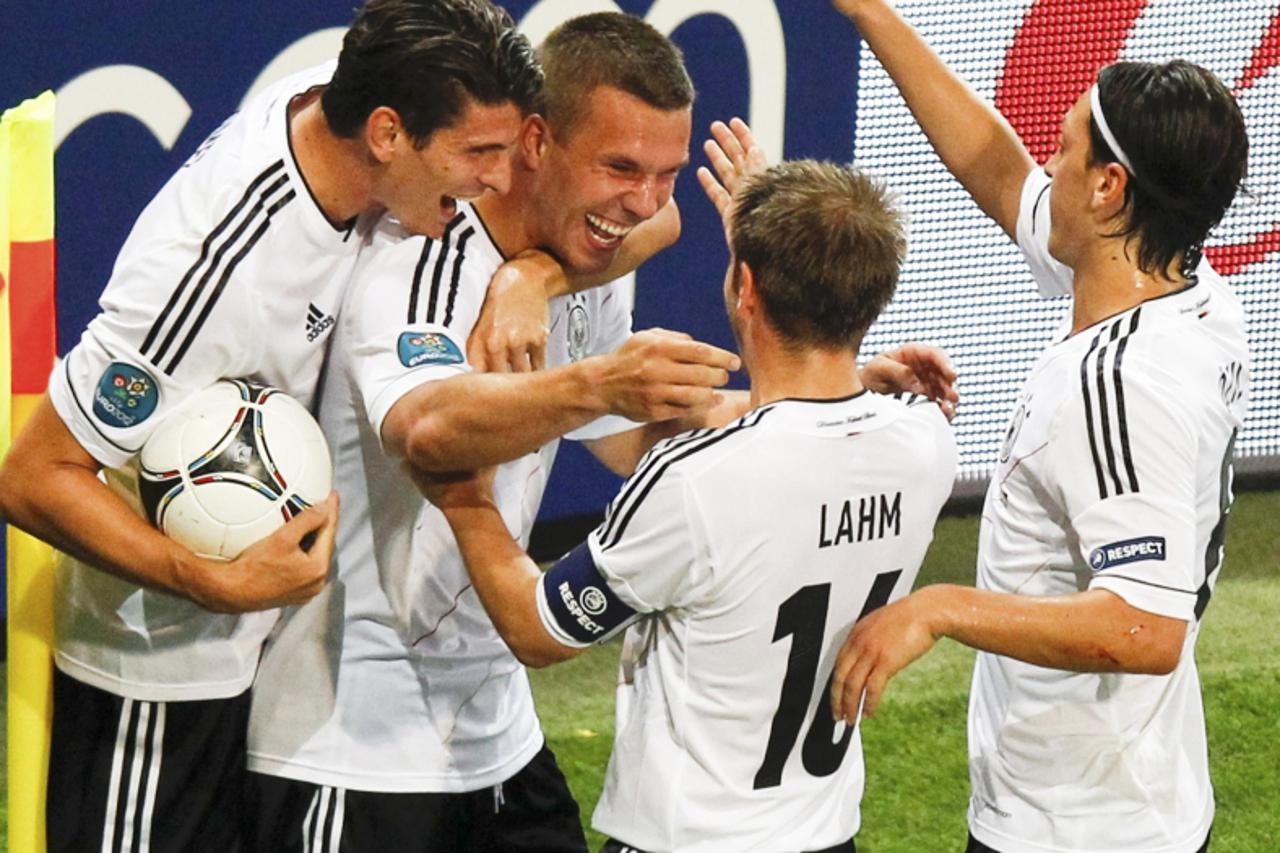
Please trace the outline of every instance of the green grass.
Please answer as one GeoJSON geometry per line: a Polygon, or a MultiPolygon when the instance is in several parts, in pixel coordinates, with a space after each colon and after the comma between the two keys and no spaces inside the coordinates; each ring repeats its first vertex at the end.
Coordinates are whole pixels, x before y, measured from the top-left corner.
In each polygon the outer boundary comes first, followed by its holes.
{"type": "MultiPolygon", "coordinates": [[[[1250,493],[1239,496],[1228,525],[1227,559],[1220,584],[1206,614],[1197,653],[1204,695],[1217,806],[1213,850],[1223,853],[1274,853],[1280,846],[1280,656],[1280,539],[1275,533],[1280,511],[1280,493],[1250,493]]],[[[863,725],[868,775],[858,847],[865,853],[941,853],[963,849],[968,788],[965,735],[966,704],[973,652],[945,641],[893,681],[878,716],[863,725]]],[[[599,795],[613,731],[613,693],[618,644],[595,649],[567,664],[533,673],[534,690],[546,734],[582,807],[585,825],[599,795]]],[[[976,550],[977,516],[942,518],[919,582],[971,582],[976,550]]],[[[603,839],[587,830],[594,850],[603,839]]]]}

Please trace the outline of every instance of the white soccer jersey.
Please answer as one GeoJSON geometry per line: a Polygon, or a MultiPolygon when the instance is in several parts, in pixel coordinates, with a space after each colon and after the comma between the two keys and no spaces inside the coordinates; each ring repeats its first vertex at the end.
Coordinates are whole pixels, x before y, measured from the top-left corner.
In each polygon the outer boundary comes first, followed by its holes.
{"type": "MultiPolygon", "coordinates": [[[[450,792],[475,790],[508,780],[536,754],[543,742],[526,674],[493,627],[473,589],[450,528],[439,511],[424,501],[395,461],[382,453],[379,438],[384,417],[398,400],[420,385],[466,373],[465,346],[493,274],[503,260],[472,206],[464,204],[441,240],[405,239],[392,222],[384,222],[364,252],[334,342],[334,352],[322,396],[321,419],[335,455],[336,482],[342,501],[335,579],[312,603],[287,611],[278,634],[269,644],[255,689],[249,740],[250,770],[347,789],[392,792],[450,792]]],[[[552,301],[547,363],[550,367],[614,349],[630,335],[630,311],[615,285],[552,301]]],[[[559,442],[552,442],[536,452],[499,467],[495,487],[499,507],[513,535],[526,543],[559,442]]],[[[635,425],[615,417],[611,426],[590,423],[580,434],[586,438],[635,425]]]]}
{"type": "MultiPolygon", "coordinates": [[[[51,376],[49,391],[55,410],[85,449],[106,467],[111,484],[130,481],[129,462],[162,417],[192,393],[223,377],[249,377],[280,388],[310,405],[328,341],[360,240],[355,224],[335,229],[314,201],[293,159],[288,136],[288,107],[292,96],[327,82],[334,68],[330,63],[287,78],[259,95],[210,136],[143,211],[122,248],[101,300],[102,310],[51,376]]],[[[240,616],[215,615],[182,598],[133,585],[68,558],[59,566],[56,663],[61,670],[83,682],[117,694],[150,701],[220,698],[241,693],[251,683],[261,644],[276,618],[276,610],[240,616]]]]}
{"type": "Polygon", "coordinates": [[[908,407],[897,399],[867,393],[832,401],[785,400],[760,407],[724,429],[690,432],[658,444],[642,461],[587,542],[557,564],[538,586],[538,608],[547,629],[567,646],[601,641],[637,618],[626,636],[617,701],[615,741],[602,796],[594,815],[594,828],[632,846],[652,851],[795,851],[825,848],[849,840],[859,828],[864,769],[859,733],[831,720],[829,680],[837,651],[858,617],[909,592],[956,474],[956,448],[950,428],[935,404],[908,407]]]}
{"type": "MultiPolygon", "coordinates": [[[[1194,851],[1202,845],[1213,816],[1201,696],[1194,655],[1200,619],[1211,595],[1222,556],[1224,523],[1230,502],[1232,444],[1244,415],[1248,386],[1248,360],[1241,308],[1219,276],[1203,262],[1192,287],[1134,307],[1070,336],[1070,317],[1026,380],[987,494],[978,555],[978,584],[981,588],[1032,595],[1061,595],[1092,588],[1109,590],[1140,610],[1189,621],[1180,663],[1170,676],[1075,673],[1038,667],[993,654],[978,654],[970,702],[971,831],[979,840],[1001,851],[1194,851]]],[[[1049,178],[1037,169],[1025,185],[1017,235],[1045,294],[1070,292],[1071,273],[1047,255],[1049,178]]]]}

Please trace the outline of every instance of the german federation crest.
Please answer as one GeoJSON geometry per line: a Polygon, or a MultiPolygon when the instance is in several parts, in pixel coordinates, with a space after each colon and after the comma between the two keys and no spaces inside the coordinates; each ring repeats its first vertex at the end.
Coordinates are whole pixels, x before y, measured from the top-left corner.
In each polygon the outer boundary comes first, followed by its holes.
{"type": "Polygon", "coordinates": [[[407,331],[400,335],[397,348],[400,361],[405,367],[412,368],[429,365],[452,364],[459,364],[465,361],[458,345],[445,335],[436,333],[407,331]]]}
{"type": "Polygon", "coordinates": [[[146,420],[155,410],[158,404],[159,392],[157,382],[147,371],[137,366],[122,362],[113,362],[104,372],[95,389],[92,409],[95,417],[108,426],[120,428],[130,428],[146,420]]]}
{"type": "Polygon", "coordinates": [[[571,361],[577,362],[586,356],[590,329],[589,317],[585,308],[582,304],[576,303],[569,309],[568,320],[568,351],[571,361]]]}

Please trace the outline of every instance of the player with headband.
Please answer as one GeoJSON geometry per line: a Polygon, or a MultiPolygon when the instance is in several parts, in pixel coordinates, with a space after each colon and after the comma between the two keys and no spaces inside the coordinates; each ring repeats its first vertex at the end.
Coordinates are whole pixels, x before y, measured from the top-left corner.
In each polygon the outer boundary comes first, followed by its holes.
{"type": "Polygon", "coordinates": [[[832,691],[834,712],[849,721],[874,712],[887,680],[945,636],[979,649],[969,705],[970,851],[1057,853],[1105,850],[1183,853],[1207,849],[1214,811],[1194,644],[1221,565],[1224,525],[1231,498],[1231,451],[1246,408],[1249,371],[1242,306],[1202,256],[1202,244],[1229,207],[1245,174],[1248,144],[1240,111],[1229,91],[1210,72],[1186,62],[1113,64],[1104,69],[1064,118],[1058,151],[1039,169],[1005,119],[970,91],[885,0],[834,0],[874,50],[946,166],[1023,251],[1042,295],[1072,295],[1072,309],[1024,384],[987,492],[979,543],[977,587],[929,586],[859,622],[837,660],[832,691]]]}

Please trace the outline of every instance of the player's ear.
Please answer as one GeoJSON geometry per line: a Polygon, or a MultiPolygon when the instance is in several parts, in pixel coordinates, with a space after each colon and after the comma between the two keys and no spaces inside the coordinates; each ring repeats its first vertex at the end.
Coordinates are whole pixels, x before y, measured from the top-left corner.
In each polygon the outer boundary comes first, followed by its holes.
{"type": "Polygon", "coordinates": [[[1130,175],[1120,163],[1111,162],[1106,164],[1098,171],[1093,188],[1093,199],[1095,207],[1108,219],[1116,215],[1123,209],[1125,201],[1125,191],[1130,175]]]}
{"type": "Polygon", "coordinates": [[[387,163],[391,158],[397,145],[406,134],[399,115],[396,110],[389,107],[382,106],[374,109],[367,117],[364,132],[365,142],[373,157],[380,163],[387,163]]]}
{"type": "Polygon", "coordinates": [[[737,311],[749,315],[756,312],[759,308],[759,296],[755,281],[753,272],[746,262],[739,262],[738,267],[736,302],[737,311]]]}
{"type": "Polygon", "coordinates": [[[551,144],[549,127],[543,117],[535,113],[530,115],[525,119],[520,136],[519,155],[528,168],[536,170],[544,157],[548,145],[551,144]]]}

